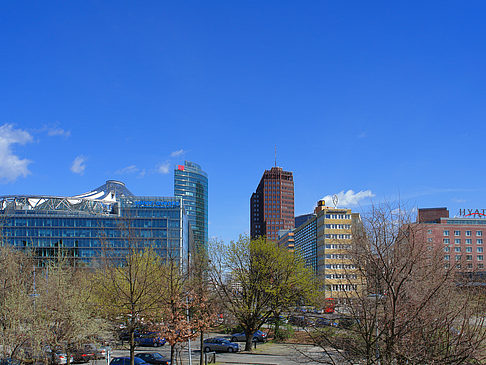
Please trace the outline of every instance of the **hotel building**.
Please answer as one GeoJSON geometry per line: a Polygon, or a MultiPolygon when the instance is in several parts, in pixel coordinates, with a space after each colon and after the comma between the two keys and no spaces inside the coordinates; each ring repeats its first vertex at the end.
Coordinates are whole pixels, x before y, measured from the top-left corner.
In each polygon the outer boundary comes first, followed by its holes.
{"type": "Polygon", "coordinates": [[[426,208],[424,209],[418,209],[418,215],[417,222],[423,230],[426,240],[426,244],[431,248],[435,247],[443,252],[443,257],[447,265],[454,265],[456,269],[462,272],[471,272],[484,271],[484,241],[486,233],[486,222],[484,210],[471,209],[461,209],[458,213],[457,217],[450,218],[448,208],[426,208]]]}

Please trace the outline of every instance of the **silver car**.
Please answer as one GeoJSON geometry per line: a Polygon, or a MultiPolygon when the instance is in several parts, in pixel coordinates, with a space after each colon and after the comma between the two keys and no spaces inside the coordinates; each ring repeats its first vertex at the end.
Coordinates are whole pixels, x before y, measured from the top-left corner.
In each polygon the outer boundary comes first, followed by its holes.
{"type": "MultiPolygon", "coordinates": [[[[266,342],[267,340],[267,335],[264,331],[257,330],[254,334],[252,340],[252,341],[257,342],[266,342]]],[[[246,341],[246,337],[245,333],[237,333],[232,335],[231,340],[233,342],[244,342],[246,341]]]]}
{"type": "Polygon", "coordinates": [[[231,352],[238,352],[239,350],[239,345],[228,340],[224,338],[211,338],[204,340],[204,346],[203,348],[204,352],[216,351],[231,352]]]}

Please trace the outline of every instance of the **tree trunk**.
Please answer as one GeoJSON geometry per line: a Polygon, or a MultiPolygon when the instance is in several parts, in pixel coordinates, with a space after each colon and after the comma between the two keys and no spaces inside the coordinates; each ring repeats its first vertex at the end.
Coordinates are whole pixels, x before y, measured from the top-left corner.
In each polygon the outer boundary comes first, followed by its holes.
{"type": "Polygon", "coordinates": [[[251,351],[252,342],[253,336],[253,332],[249,333],[245,332],[246,338],[245,347],[245,351],[251,351]]]}
{"type": "Polygon", "coordinates": [[[275,323],[274,330],[274,338],[277,340],[279,340],[281,336],[280,335],[280,315],[275,314],[274,317],[274,325],[275,323]]]}
{"type": "Polygon", "coordinates": [[[171,344],[171,351],[170,355],[171,359],[171,364],[174,364],[175,350],[175,344],[171,344]]]}
{"type": "Polygon", "coordinates": [[[200,365],[204,365],[204,333],[201,329],[200,338],[200,365]]]}
{"type": "Polygon", "coordinates": [[[133,365],[134,365],[134,361],[135,343],[135,332],[134,328],[130,328],[130,364],[133,365]]]}

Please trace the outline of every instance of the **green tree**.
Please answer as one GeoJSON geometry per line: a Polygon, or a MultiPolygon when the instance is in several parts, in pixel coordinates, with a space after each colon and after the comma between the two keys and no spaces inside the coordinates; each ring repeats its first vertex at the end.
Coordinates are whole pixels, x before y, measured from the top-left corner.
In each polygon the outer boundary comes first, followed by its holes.
{"type": "Polygon", "coordinates": [[[272,316],[277,316],[288,307],[301,302],[306,302],[312,298],[315,292],[315,287],[311,274],[303,265],[301,261],[290,252],[263,238],[252,240],[246,236],[240,236],[239,241],[231,242],[228,247],[220,242],[214,242],[212,248],[210,276],[215,290],[220,297],[223,305],[235,316],[245,333],[246,337],[245,350],[251,350],[251,345],[254,332],[260,328],[272,316]]]}
{"type": "Polygon", "coordinates": [[[153,250],[139,248],[132,237],[128,237],[129,243],[128,253],[122,260],[108,256],[104,259],[103,267],[94,274],[94,284],[93,291],[95,304],[103,317],[116,322],[123,321],[129,334],[129,341],[131,365],[134,365],[135,339],[135,332],[145,320],[155,317],[160,306],[161,297],[165,290],[161,284],[160,276],[162,268],[162,260],[153,250]]]}

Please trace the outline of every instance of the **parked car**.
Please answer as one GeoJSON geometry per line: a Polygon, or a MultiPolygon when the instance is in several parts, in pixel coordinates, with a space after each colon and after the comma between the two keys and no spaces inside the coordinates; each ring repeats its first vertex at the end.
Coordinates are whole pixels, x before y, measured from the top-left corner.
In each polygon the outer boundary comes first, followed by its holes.
{"type": "Polygon", "coordinates": [[[313,324],[313,320],[304,316],[290,316],[289,319],[289,323],[300,327],[305,327],[313,324]]]}
{"type": "Polygon", "coordinates": [[[204,346],[203,348],[204,352],[217,351],[234,352],[238,352],[239,350],[239,345],[224,338],[210,338],[205,340],[204,341],[204,346]]]}
{"type": "Polygon", "coordinates": [[[158,336],[156,332],[152,332],[148,333],[140,334],[140,336],[135,338],[135,344],[138,346],[151,346],[155,347],[162,346],[166,343],[165,339],[158,336]]]}
{"type": "Polygon", "coordinates": [[[170,360],[159,353],[155,352],[151,353],[139,353],[134,356],[137,357],[143,360],[147,363],[149,364],[160,365],[170,365],[170,360]]]}
{"type": "Polygon", "coordinates": [[[100,356],[101,359],[106,359],[108,352],[112,352],[112,348],[109,346],[102,346],[99,348],[100,356]]]}
{"type": "Polygon", "coordinates": [[[74,362],[81,363],[85,363],[90,361],[91,360],[95,360],[100,359],[102,358],[102,354],[100,350],[98,349],[96,345],[92,344],[87,344],[75,349],[74,350],[73,352],[74,362]]]}
{"type": "MultiPolygon", "coordinates": [[[[257,330],[253,335],[252,341],[264,342],[267,341],[267,333],[263,332],[264,331],[257,330]]],[[[241,332],[243,333],[237,333],[232,335],[231,340],[233,342],[244,342],[246,341],[246,337],[245,333],[241,332]]]]}
{"type": "MultiPolygon", "coordinates": [[[[67,364],[67,354],[62,352],[56,351],[55,352],[51,352],[49,359],[50,363],[56,365],[62,365],[67,364]]],[[[74,356],[72,355],[70,355],[70,363],[73,363],[74,361],[74,356]]]]}
{"type": "Polygon", "coordinates": [[[314,325],[317,327],[323,327],[327,326],[338,327],[338,323],[333,320],[327,318],[321,317],[316,319],[314,325]]]}
{"type": "Polygon", "coordinates": [[[18,360],[10,358],[0,358],[0,365],[21,365],[21,362],[18,360]]]}
{"type": "MultiPolygon", "coordinates": [[[[130,357],[115,357],[110,361],[110,365],[130,365],[130,357]]],[[[137,365],[148,365],[145,361],[140,358],[136,357],[134,357],[134,364],[137,365]]]]}

